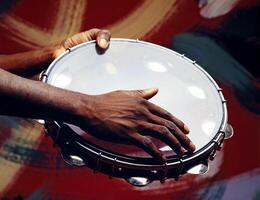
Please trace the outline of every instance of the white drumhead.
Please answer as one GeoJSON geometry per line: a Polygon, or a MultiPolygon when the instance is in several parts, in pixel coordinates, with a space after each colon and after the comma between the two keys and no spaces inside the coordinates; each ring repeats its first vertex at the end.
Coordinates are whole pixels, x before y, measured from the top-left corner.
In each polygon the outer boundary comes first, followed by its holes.
{"type": "MultiPolygon", "coordinates": [[[[187,124],[191,131],[189,136],[199,150],[210,142],[219,130],[222,124],[223,116],[223,108],[221,99],[214,82],[201,68],[194,64],[188,59],[171,50],[149,43],[131,40],[121,39],[112,39],[108,50],[102,55],[98,54],[95,47],[95,42],[91,42],[77,46],[54,61],[47,71],[48,79],[48,83],[55,86],[88,94],[100,94],[116,90],[142,89],[146,88],[155,87],[159,87],[159,93],[153,98],[149,100],[167,110],[187,124]]],[[[167,145],[160,143],[158,148],[170,155],[171,150],[167,145]]],[[[111,150],[118,147],[100,142],[105,146],[111,150]]],[[[143,154],[131,152],[128,154],[143,154]]]]}

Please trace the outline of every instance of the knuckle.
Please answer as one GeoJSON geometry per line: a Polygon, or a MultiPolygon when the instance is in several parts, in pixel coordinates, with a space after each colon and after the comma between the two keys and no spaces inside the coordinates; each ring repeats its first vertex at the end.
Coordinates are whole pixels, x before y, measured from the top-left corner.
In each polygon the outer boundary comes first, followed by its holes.
{"type": "Polygon", "coordinates": [[[167,121],[165,122],[165,126],[166,126],[171,130],[177,131],[176,130],[176,126],[173,122],[167,121]]]}
{"type": "Polygon", "coordinates": [[[161,115],[167,118],[171,115],[168,111],[160,107],[157,108],[160,110],[161,115]]]}
{"type": "Polygon", "coordinates": [[[185,126],[184,121],[183,123],[180,119],[179,122],[179,123],[182,128],[184,128],[184,124],[185,126]]]}
{"type": "Polygon", "coordinates": [[[183,122],[180,120],[176,118],[175,119],[175,120],[179,126],[183,128],[184,126],[184,122],[183,122]]]}
{"type": "Polygon", "coordinates": [[[183,139],[184,143],[189,144],[191,141],[185,134],[183,139]]]}
{"type": "Polygon", "coordinates": [[[116,90],[112,93],[121,93],[125,91],[122,90],[116,90]]]}
{"type": "Polygon", "coordinates": [[[172,121],[173,121],[179,126],[184,126],[184,123],[176,117],[170,113],[169,114],[170,118],[171,116],[172,121]]]}
{"type": "Polygon", "coordinates": [[[133,111],[133,114],[137,117],[139,117],[143,115],[143,112],[141,107],[137,108],[136,107],[133,111]]]}
{"type": "Polygon", "coordinates": [[[103,31],[101,32],[105,34],[105,35],[110,37],[111,34],[109,30],[105,29],[100,30],[103,31]]]}
{"type": "Polygon", "coordinates": [[[91,28],[93,29],[90,29],[86,31],[83,32],[84,35],[89,38],[90,36],[94,34],[94,35],[98,36],[99,32],[100,34],[100,29],[96,28],[91,28]]]}
{"type": "Polygon", "coordinates": [[[148,105],[148,101],[146,99],[142,98],[140,98],[140,104],[146,107],[146,109],[148,105]]]}
{"type": "Polygon", "coordinates": [[[126,93],[130,96],[135,97],[136,101],[138,101],[138,99],[139,99],[136,91],[129,90],[131,91],[125,90],[126,93]]]}
{"type": "Polygon", "coordinates": [[[165,110],[164,111],[164,115],[172,117],[171,116],[173,115],[171,113],[165,110]]]}
{"type": "Polygon", "coordinates": [[[143,144],[146,146],[151,147],[153,144],[152,140],[146,137],[143,139],[143,144]]]}
{"type": "Polygon", "coordinates": [[[144,108],[143,106],[145,106],[145,99],[142,98],[138,96],[136,96],[136,102],[144,108]]]}
{"type": "Polygon", "coordinates": [[[141,90],[136,90],[137,93],[142,94],[144,92],[141,90]]]}
{"type": "Polygon", "coordinates": [[[141,106],[139,109],[139,113],[144,116],[146,116],[148,112],[148,111],[145,107],[141,106]]]}
{"type": "Polygon", "coordinates": [[[139,120],[135,122],[136,128],[137,130],[141,130],[141,131],[146,129],[146,126],[144,122],[139,120]]]}
{"type": "Polygon", "coordinates": [[[142,90],[137,90],[134,92],[135,96],[140,97],[141,97],[143,93],[142,90]]]}
{"type": "Polygon", "coordinates": [[[160,126],[158,129],[159,132],[163,135],[167,136],[169,133],[168,129],[164,126],[160,126]]]}

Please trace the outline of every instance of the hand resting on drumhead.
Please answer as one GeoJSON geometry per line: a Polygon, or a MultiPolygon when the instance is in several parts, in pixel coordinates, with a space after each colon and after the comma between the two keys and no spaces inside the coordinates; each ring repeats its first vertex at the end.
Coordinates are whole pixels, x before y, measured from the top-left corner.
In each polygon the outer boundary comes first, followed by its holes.
{"type": "Polygon", "coordinates": [[[156,137],[168,144],[177,154],[182,155],[184,152],[184,148],[190,151],[194,151],[195,147],[186,135],[189,131],[182,121],[179,120],[169,113],[161,108],[153,104],[147,100],[155,95],[159,90],[153,89],[134,91],[116,91],[99,95],[88,95],[57,88],[42,82],[26,79],[15,75],[0,69],[0,101],[1,105],[0,114],[33,118],[52,119],[50,120],[62,121],[76,125],[97,137],[111,141],[126,140],[142,148],[150,154],[160,160],[165,162],[165,157],[157,148],[148,136],[156,137]]]}
{"type": "Polygon", "coordinates": [[[125,141],[137,145],[156,158],[162,161],[166,160],[165,156],[158,149],[153,142],[148,136],[152,136],[161,140],[170,146],[178,155],[182,155],[185,151],[184,148],[190,152],[195,151],[195,146],[186,135],[189,131],[188,127],[181,121],[165,110],[147,100],[157,94],[158,90],[157,88],[151,88],[151,89],[131,91],[116,91],[100,95],[88,96],[88,98],[82,97],[81,100],[78,111],[78,119],[74,122],[89,133],[99,138],[106,140],[118,142],[125,141]]]}

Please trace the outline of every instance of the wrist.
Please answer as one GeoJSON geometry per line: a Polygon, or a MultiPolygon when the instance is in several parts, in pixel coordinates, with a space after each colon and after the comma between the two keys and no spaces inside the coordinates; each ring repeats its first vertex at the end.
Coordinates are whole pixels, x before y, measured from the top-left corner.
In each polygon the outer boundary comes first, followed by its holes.
{"type": "Polygon", "coordinates": [[[63,120],[78,126],[84,125],[86,128],[86,125],[90,124],[90,123],[94,117],[94,111],[95,105],[94,101],[93,96],[83,94],[74,92],[72,92],[68,95],[71,97],[66,98],[67,103],[66,104],[63,108],[65,113],[67,113],[67,118],[63,120]]]}

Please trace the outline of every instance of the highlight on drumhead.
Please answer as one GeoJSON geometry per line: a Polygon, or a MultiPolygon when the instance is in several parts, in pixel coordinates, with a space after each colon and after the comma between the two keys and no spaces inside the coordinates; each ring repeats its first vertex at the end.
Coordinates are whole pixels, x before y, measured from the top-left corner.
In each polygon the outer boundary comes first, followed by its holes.
{"type": "Polygon", "coordinates": [[[58,76],[56,76],[55,81],[56,86],[62,88],[64,88],[72,82],[70,81],[72,81],[70,76],[65,74],[61,74],[58,76]]]}
{"type": "Polygon", "coordinates": [[[147,63],[147,67],[151,70],[155,72],[167,72],[168,71],[166,67],[162,64],[158,62],[151,61],[147,63]]]}
{"type": "Polygon", "coordinates": [[[193,85],[191,86],[190,86],[187,88],[191,95],[192,95],[197,98],[201,99],[205,99],[206,98],[206,94],[203,89],[197,86],[193,85]]]}

